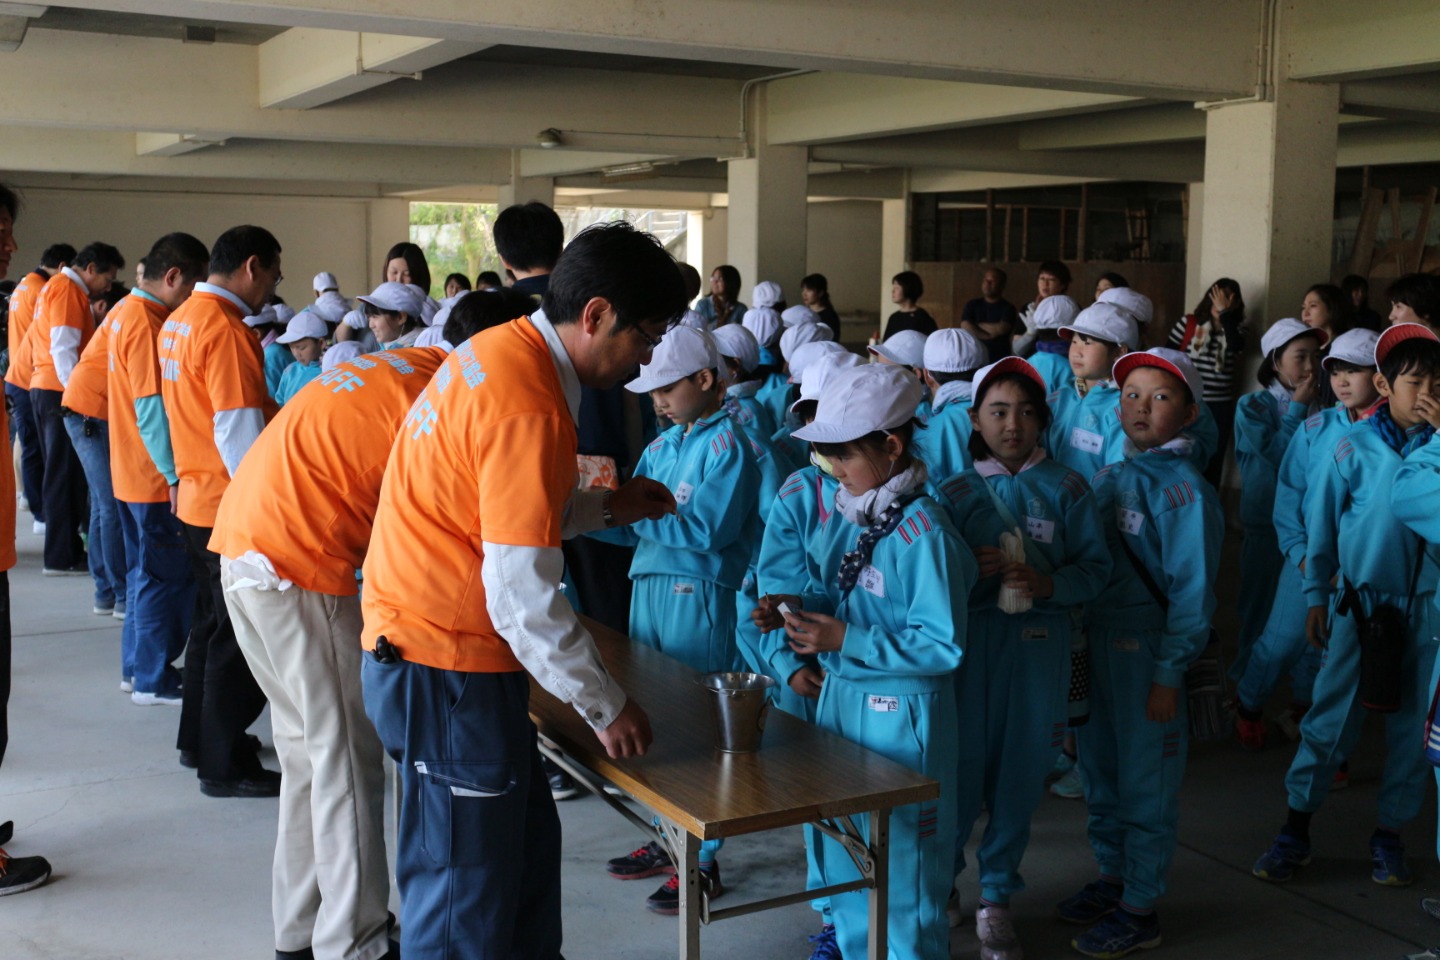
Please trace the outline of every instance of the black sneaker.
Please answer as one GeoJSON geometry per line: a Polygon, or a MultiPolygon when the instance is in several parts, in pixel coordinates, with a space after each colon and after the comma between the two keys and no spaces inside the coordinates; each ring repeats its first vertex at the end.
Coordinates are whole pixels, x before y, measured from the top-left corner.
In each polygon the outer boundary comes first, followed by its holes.
{"type": "Polygon", "coordinates": [[[547,758],[542,757],[542,765],[546,773],[552,796],[555,801],[562,801],[574,798],[581,794],[582,789],[569,774],[547,758]]]}
{"type": "Polygon", "coordinates": [[[675,873],[675,867],[669,855],[656,840],[633,851],[628,855],[611,859],[607,863],[607,872],[611,877],[622,880],[633,880],[646,878],[662,873],[671,874],[675,873]]]}
{"type": "MultiPolygon", "coordinates": [[[[678,873],[673,876],[645,901],[647,909],[658,914],[674,916],[678,914],[678,896],[679,879],[678,873]]],[[[710,867],[700,869],[701,883],[708,897],[714,899],[722,895],[724,891],[717,862],[710,867]]]]}
{"type": "Polygon", "coordinates": [[[45,883],[51,875],[52,869],[50,863],[42,857],[12,857],[0,848],[0,896],[21,893],[35,888],[45,883]]]}
{"type": "Polygon", "coordinates": [[[279,796],[281,773],[262,768],[247,777],[229,780],[200,780],[200,787],[202,794],[212,797],[223,798],[262,798],[279,796]]]}

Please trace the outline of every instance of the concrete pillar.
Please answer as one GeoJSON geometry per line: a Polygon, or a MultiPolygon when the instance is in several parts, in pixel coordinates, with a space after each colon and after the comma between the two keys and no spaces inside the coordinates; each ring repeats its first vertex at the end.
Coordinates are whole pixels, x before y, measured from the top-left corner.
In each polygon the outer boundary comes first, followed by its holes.
{"type": "Polygon", "coordinates": [[[1197,303],[1204,292],[1207,281],[1203,280],[1201,257],[1203,231],[1204,185],[1201,181],[1187,184],[1188,196],[1188,213],[1186,229],[1186,273],[1184,301],[1180,308],[1186,312],[1197,303]]]}
{"type": "Polygon", "coordinates": [[[702,294],[707,294],[709,289],[709,274],[716,266],[728,262],[728,210],[724,207],[709,206],[702,210],[691,211],[688,216],[686,250],[686,260],[700,272],[702,277],[702,294]]]}
{"type": "Polygon", "coordinates": [[[342,286],[346,296],[353,296],[357,293],[367,293],[383,281],[384,259],[387,252],[397,243],[409,241],[409,202],[404,199],[392,199],[388,198],[367,201],[367,230],[368,234],[366,274],[363,291],[354,291],[342,286]]]}
{"type": "Polygon", "coordinates": [[[523,177],[521,170],[520,150],[511,150],[511,183],[499,185],[497,207],[501,212],[509,206],[537,201],[553,207],[555,202],[554,177],[523,177]]]}
{"type": "Polygon", "coordinates": [[[908,268],[909,211],[910,205],[908,183],[902,199],[881,201],[881,255],[879,285],[879,326],[882,339],[884,334],[884,326],[895,307],[891,299],[892,277],[908,268]]]}
{"type": "Polygon", "coordinates": [[[1217,278],[1229,275],[1240,284],[1252,323],[1262,330],[1277,318],[1296,315],[1306,287],[1330,277],[1339,95],[1335,84],[1311,84],[1284,80],[1277,82],[1273,101],[1216,106],[1207,113],[1204,197],[1200,240],[1200,292],[1217,278]]]}
{"type": "Polygon", "coordinates": [[[728,261],[740,271],[743,285],[741,300],[749,302],[748,292],[758,281],[771,280],[780,283],[790,303],[799,303],[799,285],[806,269],[807,229],[808,148],[803,146],[773,146],[766,142],[766,89],[762,85],[755,93],[751,141],[752,158],[728,162],[728,261]]]}

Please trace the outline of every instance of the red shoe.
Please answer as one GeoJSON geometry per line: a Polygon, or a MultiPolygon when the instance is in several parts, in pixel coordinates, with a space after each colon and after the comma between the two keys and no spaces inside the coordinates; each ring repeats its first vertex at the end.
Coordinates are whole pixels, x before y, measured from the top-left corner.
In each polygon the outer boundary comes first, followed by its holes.
{"type": "Polygon", "coordinates": [[[1342,767],[1336,771],[1332,780],[1331,789],[1333,791],[1345,789],[1349,787],[1350,783],[1350,777],[1348,769],[1342,767]]]}
{"type": "Polygon", "coordinates": [[[1236,728],[1242,747],[1247,750],[1258,751],[1265,747],[1267,734],[1265,724],[1263,719],[1248,720],[1242,716],[1236,715],[1236,728]]]}

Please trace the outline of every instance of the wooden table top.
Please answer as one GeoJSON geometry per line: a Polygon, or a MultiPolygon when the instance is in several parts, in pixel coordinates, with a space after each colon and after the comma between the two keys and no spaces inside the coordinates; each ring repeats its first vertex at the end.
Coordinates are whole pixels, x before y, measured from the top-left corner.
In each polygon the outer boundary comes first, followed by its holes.
{"type": "Polygon", "coordinates": [[[839,736],[771,708],[760,750],[746,754],[727,754],[716,749],[710,696],[696,681],[701,675],[672,659],[586,618],[582,617],[614,679],[648,713],[655,740],[646,756],[612,761],[576,709],[555,699],[531,679],[530,713],[541,733],[590,770],[603,776],[653,810],[702,839],[716,839],[919,802],[939,796],[939,783],[839,736]]]}

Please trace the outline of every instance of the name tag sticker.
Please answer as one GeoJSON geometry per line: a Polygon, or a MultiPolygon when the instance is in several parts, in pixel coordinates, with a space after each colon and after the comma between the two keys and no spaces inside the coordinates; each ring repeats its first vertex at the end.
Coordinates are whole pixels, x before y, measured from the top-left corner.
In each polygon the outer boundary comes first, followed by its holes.
{"type": "Polygon", "coordinates": [[[1027,516],[1026,521],[1027,535],[1036,542],[1048,544],[1053,543],[1055,522],[1038,518],[1027,516]]]}
{"type": "Polygon", "coordinates": [[[673,595],[693,595],[695,591],[694,583],[676,583],[673,587],[673,595]]]}
{"type": "Polygon", "coordinates": [[[879,598],[885,598],[885,587],[883,574],[875,566],[868,565],[861,570],[858,579],[858,585],[867,592],[879,598]]]}
{"type": "Polygon", "coordinates": [[[1138,652],[1140,649],[1140,640],[1132,638],[1117,638],[1112,641],[1112,648],[1120,652],[1138,652]]]}
{"type": "Polygon", "coordinates": [[[1021,639],[1026,642],[1033,641],[1043,641],[1048,639],[1048,628],[1028,628],[1022,630],[1021,639]]]}
{"type": "Polygon", "coordinates": [[[899,698],[894,696],[888,696],[868,695],[868,709],[875,712],[894,713],[899,712],[899,698]]]}
{"type": "Polygon", "coordinates": [[[1070,445],[1074,448],[1090,454],[1101,454],[1103,447],[1103,439],[1101,435],[1077,427],[1072,429],[1070,437],[1070,445]]]}
{"type": "Polygon", "coordinates": [[[1137,536],[1143,528],[1145,517],[1143,513],[1123,508],[1117,508],[1117,526],[1123,531],[1137,536]]]}
{"type": "Polygon", "coordinates": [[[684,505],[688,503],[693,493],[693,485],[682,481],[676,488],[673,495],[678,505],[684,505]]]}

